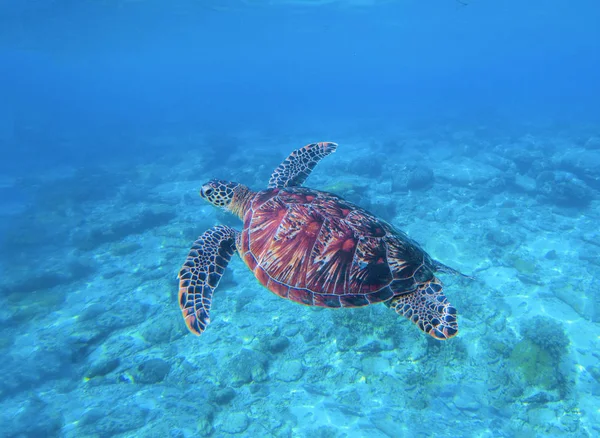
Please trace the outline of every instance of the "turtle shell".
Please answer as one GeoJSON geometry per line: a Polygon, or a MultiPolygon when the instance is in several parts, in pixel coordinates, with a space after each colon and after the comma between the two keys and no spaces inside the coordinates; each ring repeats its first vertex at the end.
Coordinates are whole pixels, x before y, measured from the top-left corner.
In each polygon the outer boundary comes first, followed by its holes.
{"type": "Polygon", "coordinates": [[[244,227],[238,242],[239,253],[261,284],[279,296],[307,305],[329,307],[359,307],[388,300],[394,296],[412,292],[423,282],[433,278],[431,259],[419,246],[405,235],[361,208],[332,194],[305,188],[292,187],[283,189],[269,189],[257,193],[248,205],[244,214],[244,227]]]}

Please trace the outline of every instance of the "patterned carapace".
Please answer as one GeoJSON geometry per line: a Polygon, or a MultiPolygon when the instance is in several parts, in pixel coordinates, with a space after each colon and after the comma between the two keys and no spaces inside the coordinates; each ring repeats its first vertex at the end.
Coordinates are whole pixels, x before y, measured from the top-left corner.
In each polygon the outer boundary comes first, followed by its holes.
{"type": "Polygon", "coordinates": [[[286,188],[282,189],[270,189],[256,194],[244,217],[244,225],[238,249],[243,259],[263,285],[278,295],[304,304],[328,307],[356,307],[384,301],[399,293],[405,293],[415,289],[419,282],[433,278],[433,273],[428,270],[429,278],[421,278],[418,283],[414,277],[415,271],[424,276],[417,268],[431,261],[406,235],[402,236],[389,225],[357,206],[329,193],[303,188],[286,188]],[[392,255],[391,264],[387,253],[392,255]]]}

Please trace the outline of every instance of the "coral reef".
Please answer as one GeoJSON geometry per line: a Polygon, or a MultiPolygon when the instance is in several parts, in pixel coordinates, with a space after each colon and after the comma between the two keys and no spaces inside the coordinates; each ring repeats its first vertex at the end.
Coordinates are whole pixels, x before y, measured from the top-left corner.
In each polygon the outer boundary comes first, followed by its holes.
{"type": "Polygon", "coordinates": [[[590,187],[584,182],[571,173],[562,171],[544,171],[537,176],[536,181],[536,189],[540,195],[540,197],[543,201],[561,206],[577,208],[588,206],[595,197],[594,193],[590,187]]]}
{"type": "MultiPolygon", "coordinates": [[[[177,273],[192,241],[206,228],[220,222],[240,228],[237,218],[207,207],[197,195],[198,185],[214,176],[239,180],[261,189],[280,158],[273,145],[289,144],[289,138],[257,139],[234,134],[222,148],[236,153],[218,160],[219,154],[198,158],[170,153],[163,160],[107,170],[79,170],[66,178],[40,174],[26,183],[31,191],[27,207],[6,213],[0,301],[0,373],[0,429],[9,436],[229,436],[419,436],[424,423],[465,435],[532,436],[594,436],[600,432],[596,408],[599,383],[597,327],[600,311],[597,215],[598,189],[595,182],[597,142],[592,135],[526,135],[490,129],[454,132],[444,128],[424,133],[385,133],[390,142],[378,143],[371,161],[369,138],[348,139],[327,166],[314,172],[305,185],[337,193],[406,231],[439,260],[476,277],[473,281],[440,272],[448,296],[459,311],[459,336],[444,344],[415,332],[411,324],[382,305],[353,309],[322,309],[299,306],[265,291],[238,258],[232,259],[212,303],[210,328],[199,338],[188,334],[177,306],[177,273]]],[[[220,137],[198,136],[199,141],[218,142],[220,137]]]]}

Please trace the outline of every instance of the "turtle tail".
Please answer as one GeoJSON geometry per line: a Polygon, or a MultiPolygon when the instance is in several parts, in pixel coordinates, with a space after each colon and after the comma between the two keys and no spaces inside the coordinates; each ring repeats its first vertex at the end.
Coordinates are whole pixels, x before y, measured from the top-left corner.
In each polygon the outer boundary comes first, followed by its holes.
{"type": "Polygon", "coordinates": [[[456,275],[473,280],[475,279],[475,277],[464,274],[459,271],[444,264],[436,260],[433,260],[433,264],[435,272],[440,272],[449,274],[456,275]]]}

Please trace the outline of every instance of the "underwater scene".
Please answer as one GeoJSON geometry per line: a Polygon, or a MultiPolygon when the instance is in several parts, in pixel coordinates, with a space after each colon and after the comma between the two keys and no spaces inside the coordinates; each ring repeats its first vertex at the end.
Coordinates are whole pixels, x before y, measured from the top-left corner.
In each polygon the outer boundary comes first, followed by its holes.
{"type": "Polygon", "coordinates": [[[600,437],[600,21],[598,0],[432,0],[208,0],[0,1],[0,437],[64,437],[306,437],[313,438],[480,437],[600,437]]]}

